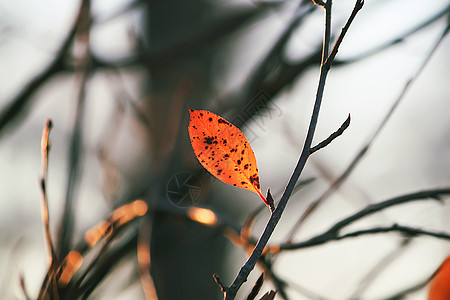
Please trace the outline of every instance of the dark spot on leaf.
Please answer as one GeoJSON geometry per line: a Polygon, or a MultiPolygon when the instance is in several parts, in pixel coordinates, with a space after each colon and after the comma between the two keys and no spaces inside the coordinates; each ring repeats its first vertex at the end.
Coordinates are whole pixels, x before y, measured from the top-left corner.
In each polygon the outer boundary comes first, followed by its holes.
{"type": "Polygon", "coordinates": [[[241,182],[242,186],[243,185],[247,183],[248,182],[242,181],[241,182]]]}
{"type": "Polygon", "coordinates": [[[259,189],[260,187],[259,178],[257,173],[252,175],[251,174],[250,178],[249,178],[252,184],[253,185],[259,189]]]}
{"type": "Polygon", "coordinates": [[[208,144],[212,144],[214,139],[213,137],[205,137],[204,140],[204,142],[208,144]]]}
{"type": "Polygon", "coordinates": [[[242,156],[243,155],[245,151],[243,149],[241,152],[242,156]]]}
{"type": "Polygon", "coordinates": [[[208,120],[211,122],[212,120],[211,116],[208,120]]]}
{"type": "Polygon", "coordinates": [[[245,170],[247,170],[249,166],[249,164],[245,164],[244,167],[245,170]]]}
{"type": "Polygon", "coordinates": [[[238,160],[237,163],[239,166],[241,164],[241,160],[238,160]]]}
{"type": "Polygon", "coordinates": [[[228,122],[221,118],[219,118],[218,121],[219,125],[221,123],[229,125],[229,123],[228,122]]]}
{"type": "Polygon", "coordinates": [[[228,158],[229,156],[229,154],[225,154],[224,157],[224,158],[228,158]]]}
{"type": "Polygon", "coordinates": [[[223,170],[222,169],[218,169],[220,170],[217,170],[217,175],[220,175],[221,174],[223,170]]]}

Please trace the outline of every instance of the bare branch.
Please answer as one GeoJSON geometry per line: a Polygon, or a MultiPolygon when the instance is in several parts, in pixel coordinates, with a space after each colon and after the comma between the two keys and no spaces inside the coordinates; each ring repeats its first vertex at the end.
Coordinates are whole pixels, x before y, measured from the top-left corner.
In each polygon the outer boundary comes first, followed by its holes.
{"type": "Polygon", "coordinates": [[[28,110],[33,100],[34,94],[50,79],[55,75],[64,70],[65,60],[69,52],[76,33],[76,30],[81,19],[83,5],[80,5],[77,17],[60,47],[55,58],[50,62],[48,66],[26,84],[20,91],[8,104],[0,113],[0,136],[5,133],[8,129],[13,128],[12,123],[19,120],[28,110]]]}
{"type": "Polygon", "coordinates": [[[28,293],[27,290],[25,282],[24,274],[21,272],[19,276],[19,281],[22,292],[26,300],[31,300],[31,298],[28,293]]]}
{"type": "MultiPolygon", "coordinates": [[[[280,219],[295,186],[305,166],[310,154],[310,149],[314,135],[317,123],[325,85],[327,75],[334,57],[333,52],[337,52],[340,42],[337,42],[334,49],[327,59],[327,63],[321,65],[320,72],[320,77],[314,106],[305,142],[299,160],[276,209],[272,214],[256,246],[247,261],[239,272],[231,286],[227,290],[225,294],[225,299],[227,300],[235,298],[238,291],[242,284],[246,281],[249,274],[253,269],[268,242],[268,241],[280,219]]],[[[326,44],[329,44],[331,36],[331,0],[328,0],[325,9],[325,28],[324,41],[323,51],[327,50],[326,44]]],[[[356,5],[346,25],[347,29],[362,5],[362,1],[356,1],[361,5],[356,5]]],[[[347,30],[343,30],[339,40],[341,41],[347,30]]],[[[324,57],[328,54],[323,52],[322,56],[324,57]]]]}
{"type": "MultiPolygon", "coordinates": [[[[339,47],[342,42],[344,37],[357,14],[362,8],[364,4],[364,0],[357,0],[355,4],[354,8],[349,18],[346,23],[342,29],[340,34],[331,52],[324,63],[325,66],[326,64],[326,68],[330,68],[331,64],[334,60],[335,56],[336,56],[339,49],[339,47]]],[[[327,5],[330,1],[327,1],[327,5]]]]}
{"type": "Polygon", "coordinates": [[[386,43],[379,45],[372,49],[348,59],[336,59],[333,63],[334,66],[343,65],[352,63],[357,62],[375,55],[400,43],[404,41],[408,37],[412,35],[426,27],[434,23],[438,20],[447,15],[450,10],[450,4],[447,7],[433,15],[428,19],[403,33],[398,37],[386,42],[386,43]]]}
{"type": "Polygon", "coordinates": [[[377,227],[364,230],[355,231],[338,237],[337,240],[340,240],[353,237],[357,237],[361,235],[375,234],[382,233],[395,232],[399,232],[409,236],[413,237],[421,235],[425,235],[437,238],[446,240],[450,240],[450,234],[443,232],[435,232],[431,231],[423,230],[419,228],[416,228],[395,224],[389,227],[377,227]]]}
{"type": "Polygon", "coordinates": [[[217,274],[213,274],[213,277],[215,281],[220,288],[222,292],[226,293],[227,288],[226,287],[223,283],[219,275],[217,274]]]}
{"type": "Polygon", "coordinates": [[[255,283],[250,293],[247,297],[247,300],[254,300],[259,292],[263,284],[264,280],[264,273],[263,271],[255,283]]]}
{"type": "Polygon", "coordinates": [[[320,245],[333,240],[339,240],[364,234],[371,234],[383,232],[395,231],[407,233],[412,236],[417,235],[426,235],[443,239],[449,239],[450,235],[446,233],[432,232],[419,229],[395,225],[391,227],[375,228],[373,232],[370,230],[358,231],[344,235],[339,235],[340,231],[347,226],[361,219],[390,207],[415,201],[421,201],[433,199],[439,199],[440,196],[445,195],[450,195],[450,188],[429,190],[408,194],[370,205],[348,217],[338,222],[328,230],[305,241],[296,243],[287,243],[272,247],[270,251],[275,253],[284,250],[289,250],[298,249],[320,245]]]}
{"type": "Polygon", "coordinates": [[[153,279],[150,273],[151,261],[150,246],[150,242],[152,229],[152,225],[147,218],[142,218],[141,221],[139,232],[137,250],[137,254],[139,266],[139,274],[144,293],[147,300],[158,300],[157,294],[153,279]]]}
{"type": "Polygon", "coordinates": [[[416,72],[406,83],[403,89],[400,93],[383,119],[380,123],[375,131],[364,146],[360,150],[344,171],[330,186],[321,196],[309,204],[305,211],[291,229],[286,238],[287,243],[290,241],[301,226],[322,203],[337,190],[350,175],[362,159],[367,153],[369,149],[392,116],[395,110],[403,99],[413,82],[417,79],[428,63],[442,41],[449,31],[450,25],[447,25],[443,32],[431,49],[416,72]]]}
{"type": "Polygon", "coordinates": [[[83,142],[82,139],[82,127],[85,103],[85,98],[87,82],[90,76],[91,69],[90,60],[90,53],[89,38],[91,21],[90,0],[83,0],[78,23],[76,29],[76,41],[82,50],[76,60],[77,62],[76,73],[78,81],[78,91],[73,129],[69,151],[69,172],[67,184],[64,209],[61,226],[58,237],[58,257],[64,257],[68,254],[72,241],[71,241],[73,229],[74,215],[73,203],[74,193],[77,185],[78,177],[81,171],[81,155],[83,142]]]}
{"type": "Polygon", "coordinates": [[[47,245],[48,250],[50,258],[50,265],[52,262],[57,260],[53,245],[49,223],[48,200],[47,201],[46,185],[48,169],[48,155],[50,147],[49,137],[50,131],[52,127],[52,121],[47,119],[46,125],[44,129],[42,134],[41,145],[42,174],[40,182],[42,194],[42,198],[41,211],[47,245]]]}
{"type": "Polygon", "coordinates": [[[351,121],[350,113],[347,118],[338,130],[333,133],[327,138],[326,139],[310,149],[310,154],[312,154],[317,151],[325,147],[329,144],[335,139],[341,135],[347,129],[350,124],[350,119],[351,121]]]}

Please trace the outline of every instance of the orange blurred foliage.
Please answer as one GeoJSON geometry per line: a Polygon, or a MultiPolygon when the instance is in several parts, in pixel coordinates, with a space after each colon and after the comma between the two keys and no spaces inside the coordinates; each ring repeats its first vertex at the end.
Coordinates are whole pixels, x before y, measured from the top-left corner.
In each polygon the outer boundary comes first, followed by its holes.
{"type": "Polygon", "coordinates": [[[214,225],[217,223],[217,219],[216,214],[212,211],[208,209],[195,207],[193,207],[188,210],[188,214],[191,219],[197,222],[210,226],[214,225]]]}
{"type": "Polygon", "coordinates": [[[93,227],[86,232],[84,238],[87,244],[92,247],[102,238],[106,235],[110,234],[113,223],[115,227],[116,226],[121,226],[132,220],[137,217],[143,216],[147,211],[148,207],[146,203],[142,200],[135,200],[134,202],[124,205],[116,209],[112,212],[107,220],[103,220],[93,227]]]}
{"type": "Polygon", "coordinates": [[[83,261],[83,258],[81,254],[77,251],[72,250],[74,251],[70,251],[65,260],[65,265],[63,269],[62,273],[59,279],[59,283],[64,286],[68,284],[68,283],[71,279],[74,273],[78,270],[81,265],[83,261]]]}
{"type": "Polygon", "coordinates": [[[434,275],[430,285],[428,296],[428,300],[450,300],[450,254],[441,265],[434,275]]]}

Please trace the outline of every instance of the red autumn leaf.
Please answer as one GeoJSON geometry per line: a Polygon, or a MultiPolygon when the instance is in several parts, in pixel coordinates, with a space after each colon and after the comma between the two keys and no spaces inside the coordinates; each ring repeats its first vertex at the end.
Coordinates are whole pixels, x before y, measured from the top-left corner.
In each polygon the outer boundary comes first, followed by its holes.
{"type": "Polygon", "coordinates": [[[450,257],[449,255],[441,265],[434,275],[431,283],[428,295],[428,300],[450,300],[450,257]]]}
{"type": "Polygon", "coordinates": [[[258,194],[265,203],[268,204],[266,198],[261,194],[259,177],[256,160],[252,149],[243,133],[235,126],[221,117],[205,110],[193,110],[189,109],[190,113],[189,135],[194,152],[201,164],[213,175],[225,183],[252,191],[258,194]]]}

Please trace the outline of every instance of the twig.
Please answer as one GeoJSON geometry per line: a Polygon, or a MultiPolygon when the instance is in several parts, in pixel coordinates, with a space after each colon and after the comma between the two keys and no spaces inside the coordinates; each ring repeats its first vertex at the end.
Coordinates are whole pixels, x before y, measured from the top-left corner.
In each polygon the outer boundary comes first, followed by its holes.
{"type": "Polygon", "coordinates": [[[65,59],[68,54],[71,45],[75,37],[76,29],[80,21],[82,9],[82,4],[80,6],[77,17],[60,47],[55,58],[50,62],[48,66],[26,84],[20,91],[0,113],[0,136],[5,133],[8,129],[12,128],[11,123],[18,120],[28,109],[33,99],[33,95],[53,76],[64,70],[65,59]]]}
{"type": "Polygon", "coordinates": [[[49,136],[52,125],[51,119],[47,121],[43,131],[41,141],[41,150],[42,172],[40,182],[42,195],[41,212],[47,246],[49,254],[49,264],[46,276],[42,284],[39,292],[38,299],[43,299],[48,293],[53,296],[57,296],[57,290],[52,288],[52,284],[55,280],[55,276],[57,271],[58,257],[54,249],[50,230],[49,219],[48,202],[46,190],[46,183],[48,171],[48,155],[50,147],[49,136]]]}
{"type": "MultiPolygon", "coordinates": [[[[256,66],[247,80],[246,80],[244,92],[240,91],[236,94],[238,99],[233,99],[233,101],[218,101],[225,103],[233,103],[237,101],[245,101],[242,99],[252,99],[252,105],[252,109],[243,113],[238,111],[238,117],[241,122],[240,126],[243,126],[257,114],[264,110],[272,100],[272,98],[253,99],[254,95],[265,89],[265,85],[269,85],[268,95],[274,95],[283,87],[291,81],[296,76],[292,76],[280,86],[272,87],[273,83],[273,75],[274,65],[279,64],[283,66],[284,49],[290,40],[293,33],[299,27],[309,14],[313,12],[315,8],[310,1],[302,1],[299,5],[291,19],[266,55],[262,58],[260,63],[256,66]],[[270,77],[270,83],[266,80],[270,77]]],[[[320,50],[314,62],[319,63],[320,55],[320,50]]],[[[283,70],[278,76],[286,77],[283,70]]],[[[223,97],[228,99],[234,96],[226,95],[223,97]]],[[[297,75],[301,71],[296,71],[297,75]]]]}
{"type": "Polygon", "coordinates": [[[386,300],[401,300],[405,298],[405,296],[409,294],[417,291],[421,289],[427,285],[431,279],[432,278],[428,278],[424,280],[423,280],[408,288],[397,293],[390,297],[386,298],[386,300]]]}
{"type": "MultiPolygon", "coordinates": [[[[288,283],[277,275],[273,269],[273,256],[271,255],[262,255],[259,262],[263,269],[265,274],[266,274],[268,279],[271,280],[276,290],[281,298],[286,300],[289,299],[288,295],[286,291],[286,287],[288,286],[288,283]]],[[[307,292],[302,295],[306,296],[307,292]]]]}
{"type": "Polygon", "coordinates": [[[421,235],[425,235],[437,238],[446,240],[450,240],[450,234],[443,232],[436,232],[425,230],[418,228],[416,228],[395,224],[389,227],[377,227],[364,230],[355,231],[338,237],[337,241],[338,240],[355,237],[362,235],[375,234],[382,233],[395,232],[399,232],[409,236],[413,237],[421,235]]]}
{"type": "Polygon", "coordinates": [[[419,229],[396,225],[389,227],[374,228],[373,232],[371,229],[367,230],[357,231],[344,235],[339,235],[340,231],[345,227],[363,218],[390,207],[415,201],[421,201],[433,199],[437,199],[443,195],[450,195],[450,188],[443,188],[441,189],[437,189],[429,190],[408,194],[370,205],[348,217],[338,222],[329,229],[323,233],[315,236],[305,241],[297,243],[287,243],[272,247],[270,251],[275,253],[284,250],[291,250],[315,246],[320,245],[332,240],[339,240],[364,234],[371,234],[383,232],[394,231],[405,232],[412,236],[417,235],[426,235],[444,239],[449,239],[450,235],[446,233],[442,233],[427,231],[419,229]]]}
{"type": "Polygon", "coordinates": [[[51,236],[51,233],[49,223],[49,219],[48,202],[46,190],[46,185],[48,169],[48,155],[50,148],[49,136],[52,126],[52,122],[49,118],[47,121],[42,134],[41,144],[41,148],[42,174],[40,181],[42,196],[41,212],[47,246],[47,251],[48,249],[51,264],[55,261],[57,261],[51,236]]]}
{"type": "Polygon", "coordinates": [[[347,118],[341,126],[339,129],[334,132],[327,138],[315,146],[310,149],[310,154],[312,154],[317,151],[325,147],[329,144],[335,139],[341,135],[347,129],[350,124],[350,119],[351,121],[350,113],[347,118]]]}
{"type": "Polygon", "coordinates": [[[158,300],[157,294],[153,279],[150,273],[151,261],[150,247],[150,243],[152,228],[152,223],[146,218],[142,218],[139,230],[138,242],[137,247],[137,254],[139,266],[139,275],[146,300],[158,300]]]}
{"type": "Polygon", "coordinates": [[[408,37],[428,26],[434,23],[441,18],[449,13],[450,9],[450,5],[449,5],[443,9],[444,10],[439,11],[428,19],[405,32],[398,37],[380,45],[378,45],[372,49],[348,59],[336,59],[332,64],[336,66],[340,65],[344,65],[360,61],[375,55],[387,49],[404,41],[408,37]]]}
{"type": "MultiPolygon", "coordinates": [[[[248,214],[242,226],[241,231],[241,238],[245,240],[250,240],[251,237],[252,227],[256,220],[256,217],[263,211],[265,211],[266,206],[265,204],[261,204],[254,210],[248,214]]],[[[301,180],[297,182],[295,186],[291,195],[292,196],[294,195],[304,187],[309,184],[313,182],[314,182],[315,178],[306,178],[308,179],[301,180]]],[[[277,197],[276,195],[276,199],[277,198],[281,197],[282,193],[282,190],[277,197]]]]}
{"type": "Polygon", "coordinates": [[[79,86],[75,115],[74,126],[69,149],[69,175],[68,175],[66,192],[64,210],[58,240],[59,243],[58,252],[59,257],[65,257],[69,251],[72,241],[71,241],[73,230],[74,214],[73,203],[74,193],[76,189],[78,178],[81,168],[82,137],[82,127],[84,111],[86,87],[90,74],[90,55],[89,38],[91,19],[90,4],[90,0],[83,0],[79,21],[77,25],[76,37],[80,47],[83,49],[78,60],[78,66],[76,70],[78,74],[79,86]]]}
{"type": "Polygon", "coordinates": [[[357,154],[344,171],[329,187],[322,195],[312,202],[291,229],[286,238],[287,243],[291,240],[304,222],[328,197],[332,195],[334,191],[338,189],[342,184],[350,175],[362,159],[367,153],[369,149],[392,116],[395,110],[403,99],[412,84],[417,79],[428,63],[442,41],[449,31],[450,25],[447,25],[442,34],[438,39],[414,75],[411,76],[385,116],[378,126],[376,130],[357,154]]]}
{"type": "Polygon", "coordinates": [[[19,281],[22,292],[26,300],[31,300],[31,298],[28,293],[26,287],[24,275],[22,272],[19,276],[19,281]]]}
{"type": "MultiPolygon", "coordinates": [[[[279,221],[297,181],[310,155],[310,150],[316,127],[324,90],[326,78],[331,65],[331,63],[346,32],[344,29],[337,41],[335,46],[324,64],[322,64],[320,71],[320,77],[315,101],[310,123],[305,141],[299,160],[276,209],[272,214],[257,244],[249,258],[239,272],[231,286],[226,290],[225,297],[226,300],[234,299],[239,289],[246,280],[249,274],[253,269],[275,228],[279,221]]],[[[325,27],[331,27],[331,12],[329,8],[332,1],[328,0],[325,8],[325,27]]],[[[344,28],[348,28],[354,17],[361,7],[363,2],[357,1],[361,5],[355,5],[355,8],[346,24],[344,28]]],[[[323,52],[328,48],[324,46],[330,42],[330,29],[325,29],[323,52]]],[[[325,52],[321,55],[328,56],[325,52]]]]}
{"type": "Polygon", "coordinates": [[[263,271],[255,283],[250,293],[247,297],[247,300],[254,300],[258,294],[263,284],[264,280],[264,273],[263,271]]]}
{"type": "Polygon", "coordinates": [[[106,252],[108,253],[103,253],[102,258],[98,261],[97,266],[90,276],[86,279],[84,284],[79,288],[82,293],[79,298],[82,299],[89,299],[89,296],[95,289],[108,273],[110,270],[119,265],[120,261],[125,258],[126,254],[135,251],[137,242],[137,234],[132,236],[127,236],[125,241],[106,252]]]}
{"type": "MultiPolygon", "coordinates": [[[[326,65],[326,68],[330,68],[333,61],[338,52],[340,44],[342,43],[343,39],[351,24],[354,19],[359,11],[361,10],[364,4],[364,0],[357,0],[350,16],[346,23],[342,29],[340,34],[338,37],[330,54],[327,58],[326,61],[322,64],[326,65]]],[[[328,0],[326,4],[327,6],[329,1],[331,7],[331,2],[332,1],[328,0]]]]}
{"type": "Polygon", "coordinates": [[[223,283],[219,275],[217,274],[213,274],[213,278],[218,286],[219,286],[222,292],[226,293],[227,288],[226,287],[223,283]]]}

